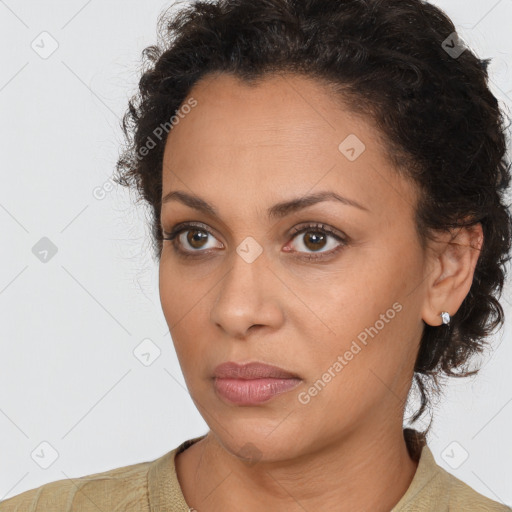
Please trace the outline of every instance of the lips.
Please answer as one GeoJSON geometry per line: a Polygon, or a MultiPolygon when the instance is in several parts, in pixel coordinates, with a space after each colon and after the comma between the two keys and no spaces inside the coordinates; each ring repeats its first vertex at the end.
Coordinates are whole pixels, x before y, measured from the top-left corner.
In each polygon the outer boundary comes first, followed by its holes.
{"type": "Polygon", "coordinates": [[[228,404],[240,406],[257,406],[265,403],[277,396],[296,388],[303,381],[297,375],[275,366],[256,362],[241,364],[233,362],[226,362],[216,367],[214,373],[213,386],[218,396],[228,404]]]}
{"type": "Polygon", "coordinates": [[[233,362],[226,362],[217,366],[214,371],[214,377],[220,379],[224,378],[233,379],[264,379],[268,378],[275,379],[301,379],[298,375],[294,374],[276,366],[255,362],[244,364],[240,364],[233,362]]]}

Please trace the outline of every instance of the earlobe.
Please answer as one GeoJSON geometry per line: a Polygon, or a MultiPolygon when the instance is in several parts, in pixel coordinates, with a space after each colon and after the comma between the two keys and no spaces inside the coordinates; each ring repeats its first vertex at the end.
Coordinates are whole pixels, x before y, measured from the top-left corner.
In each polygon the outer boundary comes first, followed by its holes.
{"type": "Polygon", "coordinates": [[[426,294],[422,314],[423,321],[428,325],[437,326],[449,323],[449,319],[457,312],[468,293],[471,287],[476,266],[483,244],[483,232],[481,224],[478,223],[472,226],[457,228],[448,233],[444,233],[439,237],[431,248],[434,260],[434,268],[426,281],[426,294]]]}

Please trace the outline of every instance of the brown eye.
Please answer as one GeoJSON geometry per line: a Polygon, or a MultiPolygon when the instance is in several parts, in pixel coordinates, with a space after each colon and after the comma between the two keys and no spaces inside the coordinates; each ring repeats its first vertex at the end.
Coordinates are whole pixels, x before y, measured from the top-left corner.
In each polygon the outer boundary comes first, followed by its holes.
{"type": "Polygon", "coordinates": [[[303,237],[302,240],[305,246],[309,249],[315,251],[321,249],[325,246],[327,240],[327,236],[321,232],[307,231],[303,237]]]}
{"type": "Polygon", "coordinates": [[[304,253],[309,259],[320,258],[335,253],[347,244],[347,238],[336,233],[322,224],[313,224],[300,227],[295,229],[293,240],[295,240],[294,247],[294,252],[304,253]]]}
{"type": "Polygon", "coordinates": [[[192,224],[180,224],[173,229],[171,233],[164,233],[164,240],[171,241],[176,252],[185,255],[194,255],[209,252],[208,250],[214,248],[221,248],[224,246],[219,241],[217,245],[212,245],[208,246],[208,242],[216,240],[212,233],[207,229],[201,226],[192,224]]]}
{"type": "Polygon", "coordinates": [[[186,239],[190,246],[196,249],[199,249],[203,248],[203,245],[208,238],[209,234],[202,230],[196,229],[188,230],[182,233],[185,234],[186,232],[186,239]]]}

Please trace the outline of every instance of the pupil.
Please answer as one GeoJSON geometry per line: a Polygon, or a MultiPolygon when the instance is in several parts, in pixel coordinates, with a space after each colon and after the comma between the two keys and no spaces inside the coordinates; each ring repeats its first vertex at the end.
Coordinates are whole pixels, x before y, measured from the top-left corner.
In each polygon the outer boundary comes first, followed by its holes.
{"type": "MultiPolygon", "coordinates": [[[[318,249],[319,247],[319,242],[320,244],[325,240],[325,236],[322,234],[317,232],[316,233],[316,234],[311,235],[307,235],[307,237],[306,246],[311,249],[318,249]],[[309,247],[309,244],[310,240],[313,240],[312,245],[312,247],[309,247]]],[[[315,233],[315,232],[310,232],[311,233],[315,233]]]]}
{"type": "Polygon", "coordinates": [[[207,238],[208,234],[202,231],[196,230],[190,230],[188,235],[187,238],[190,245],[196,248],[201,247],[201,242],[207,238]]]}

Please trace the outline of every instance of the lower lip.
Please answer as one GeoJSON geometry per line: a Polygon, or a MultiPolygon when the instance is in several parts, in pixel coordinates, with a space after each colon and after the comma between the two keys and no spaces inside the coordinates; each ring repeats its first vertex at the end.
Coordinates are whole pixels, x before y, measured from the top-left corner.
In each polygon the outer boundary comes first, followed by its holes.
{"type": "Polygon", "coordinates": [[[267,401],[275,396],[295,388],[302,382],[300,379],[288,378],[290,379],[276,378],[246,379],[216,378],[214,382],[215,389],[218,394],[229,402],[238,405],[256,405],[267,401]]]}

